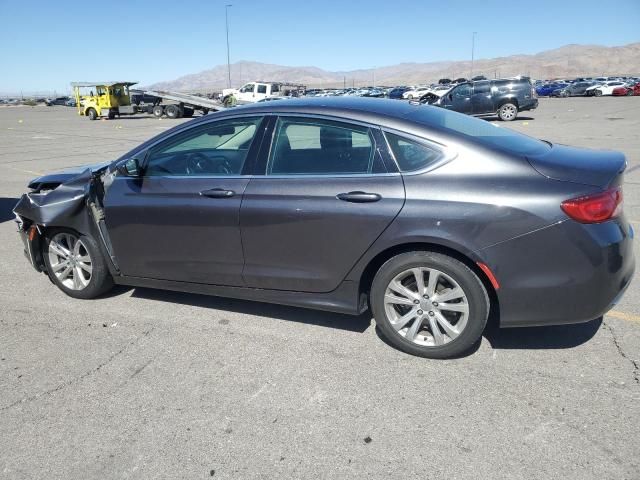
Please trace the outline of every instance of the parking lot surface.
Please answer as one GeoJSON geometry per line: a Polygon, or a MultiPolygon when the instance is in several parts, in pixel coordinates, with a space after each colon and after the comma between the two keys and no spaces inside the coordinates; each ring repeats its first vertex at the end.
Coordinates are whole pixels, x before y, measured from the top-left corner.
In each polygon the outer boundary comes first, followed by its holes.
{"type": "MultiPolygon", "coordinates": [[[[65,107],[2,107],[0,115],[0,478],[104,479],[109,478],[355,478],[640,479],[640,281],[637,276],[620,304],[603,319],[580,325],[488,331],[478,349],[464,358],[446,361],[425,360],[396,351],[381,341],[369,314],[354,317],[251,302],[137,288],[119,288],[103,299],[88,301],[70,299],[27,265],[10,211],[32,177],[61,168],[112,159],[180,121],[143,117],[91,122],[65,107]]],[[[625,186],[625,212],[637,231],[640,227],[640,98],[599,98],[541,99],[538,110],[523,113],[516,122],[498,124],[558,143],[622,150],[629,161],[625,186]]]]}

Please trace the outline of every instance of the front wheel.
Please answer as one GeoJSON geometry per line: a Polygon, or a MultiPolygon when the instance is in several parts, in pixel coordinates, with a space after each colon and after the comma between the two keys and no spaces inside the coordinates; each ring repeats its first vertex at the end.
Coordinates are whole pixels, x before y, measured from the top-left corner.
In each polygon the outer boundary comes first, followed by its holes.
{"type": "Polygon", "coordinates": [[[90,236],[80,235],[69,229],[58,229],[48,232],[44,239],[43,250],[43,255],[47,272],[50,278],[63,292],[72,297],[82,299],[88,299],[96,297],[108,291],[114,284],[105,261],[96,243],[90,236]]]}
{"type": "Polygon", "coordinates": [[[518,112],[517,106],[511,103],[507,103],[502,105],[498,111],[498,117],[503,121],[512,121],[516,119],[518,112]]]}
{"type": "Polygon", "coordinates": [[[88,116],[91,121],[92,119],[92,121],[97,119],[97,113],[95,109],[91,108],[89,108],[87,112],[87,116],[88,116]]]}
{"type": "Polygon", "coordinates": [[[596,95],[594,96],[598,96],[598,97],[603,95],[603,92],[600,90],[596,89],[594,94],[596,95]]]}
{"type": "Polygon", "coordinates": [[[371,289],[371,306],[380,332],[389,343],[406,353],[429,358],[450,358],[463,354],[479,341],[487,321],[489,310],[489,298],[481,281],[469,267],[454,258],[438,253],[422,251],[400,254],[387,261],[376,274],[371,289]]]}

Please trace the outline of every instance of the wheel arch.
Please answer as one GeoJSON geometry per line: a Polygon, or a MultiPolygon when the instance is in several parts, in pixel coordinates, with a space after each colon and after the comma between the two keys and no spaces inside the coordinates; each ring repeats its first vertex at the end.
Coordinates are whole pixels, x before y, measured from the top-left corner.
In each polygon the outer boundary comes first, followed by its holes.
{"type": "Polygon", "coordinates": [[[490,311],[489,315],[488,326],[493,325],[497,326],[499,323],[499,303],[496,290],[488,276],[472,258],[470,254],[463,253],[463,248],[457,248],[452,246],[426,241],[412,241],[391,246],[383,250],[370,259],[360,274],[359,285],[359,295],[361,299],[364,295],[370,302],[370,292],[374,277],[382,265],[387,261],[393,257],[400,254],[415,251],[428,251],[443,254],[451,257],[461,262],[471,269],[482,282],[489,297],[490,303],[490,311]]]}
{"type": "Polygon", "coordinates": [[[519,109],[519,104],[518,100],[516,96],[511,96],[503,98],[498,102],[498,104],[497,109],[501,108],[504,105],[508,103],[512,103],[513,104],[519,109]]]}

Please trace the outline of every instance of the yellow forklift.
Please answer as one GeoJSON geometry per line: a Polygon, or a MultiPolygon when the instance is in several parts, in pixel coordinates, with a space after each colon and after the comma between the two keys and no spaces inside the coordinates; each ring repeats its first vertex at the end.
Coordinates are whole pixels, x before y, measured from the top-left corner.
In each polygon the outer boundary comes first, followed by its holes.
{"type": "Polygon", "coordinates": [[[107,118],[111,119],[121,115],[130,115],[136,113],[136,107],[132,105],[129,88],[138,82],[71,82],[79,115],[87,116],[91,121],[100,118],[107,118]]]}

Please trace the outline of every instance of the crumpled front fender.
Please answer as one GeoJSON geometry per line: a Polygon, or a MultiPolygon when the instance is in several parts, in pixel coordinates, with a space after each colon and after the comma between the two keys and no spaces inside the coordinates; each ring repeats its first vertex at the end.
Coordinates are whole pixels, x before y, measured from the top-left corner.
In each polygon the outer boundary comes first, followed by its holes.
{"type": "Polygon", "coordinates": [[[92,178],[92,173],[90,169],[86,170],[59,186],[54,190],[47,193],[28,193],[24,194],[14,208],[14,213],[38,225],[46,227],[54,226],[71,228],[86,235],[90,230],[90,219],[89,212],[86,206],[86,199],[88,195],[92,178]]]}

